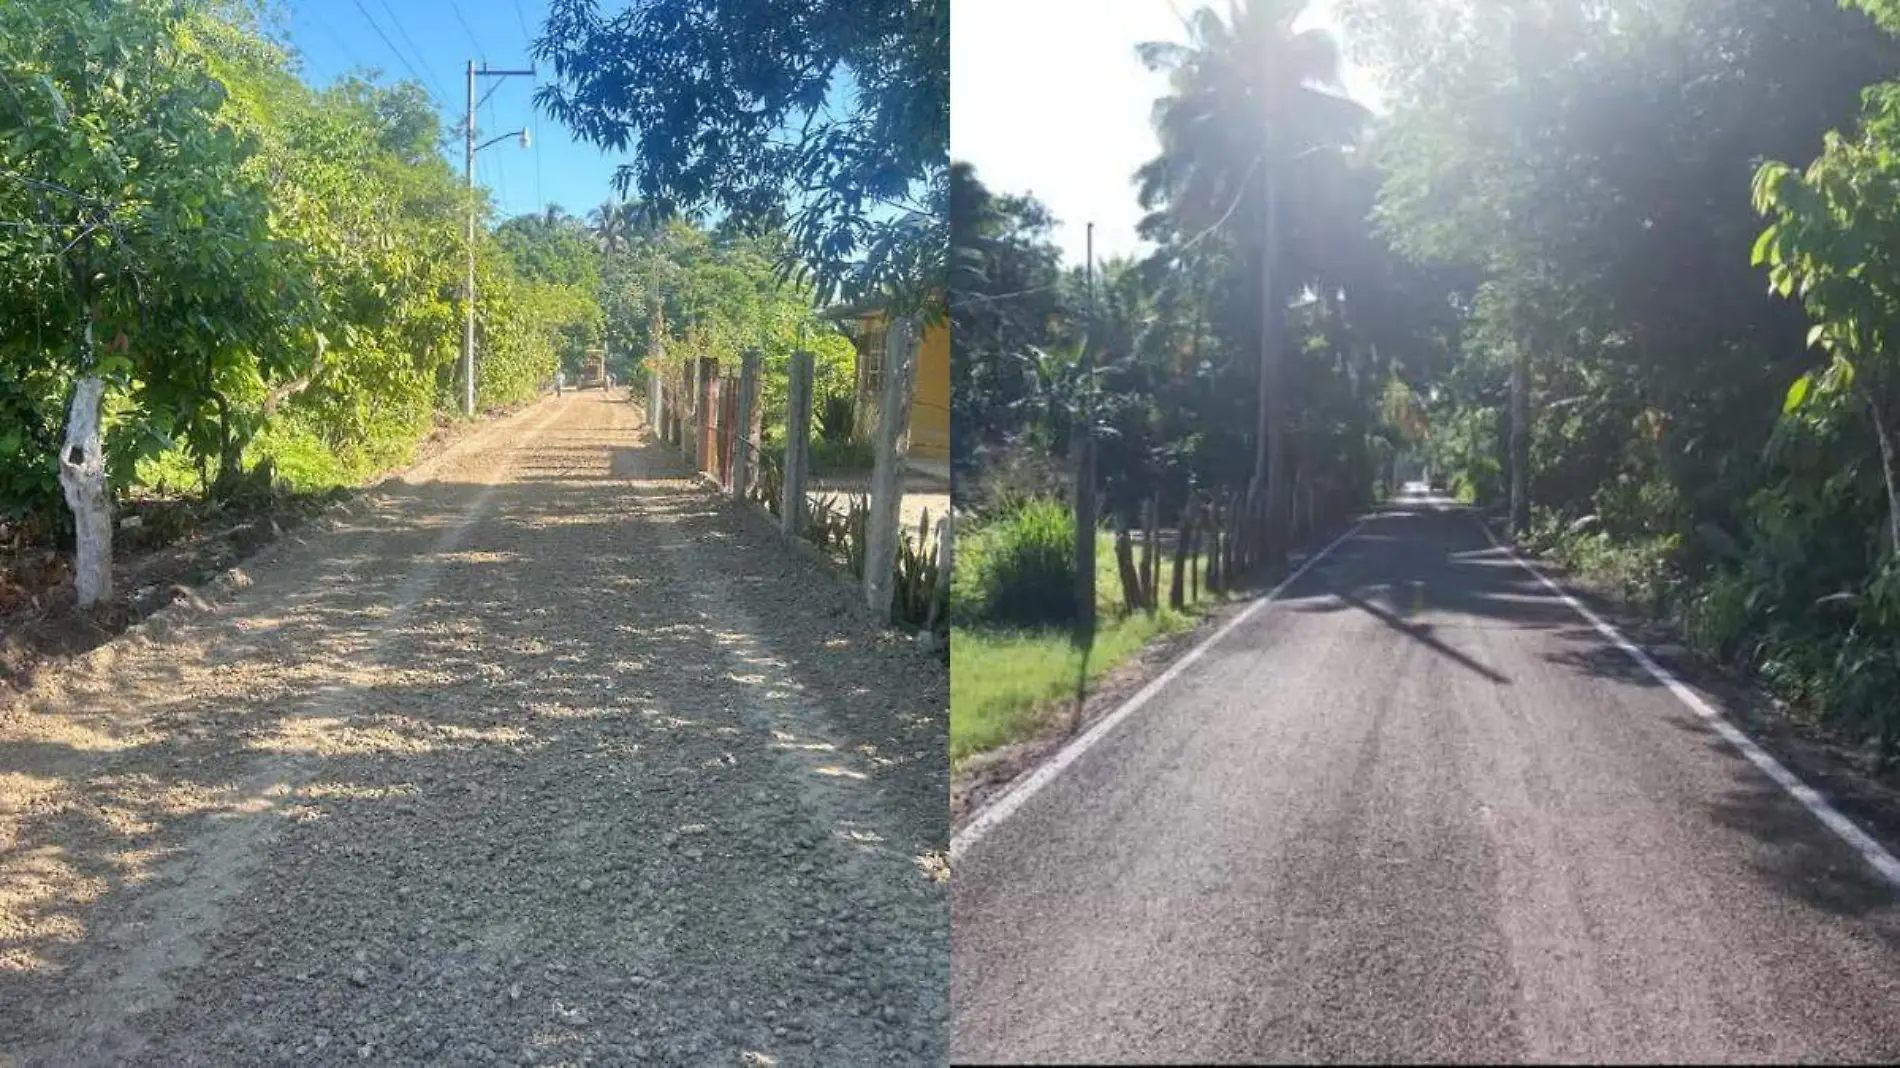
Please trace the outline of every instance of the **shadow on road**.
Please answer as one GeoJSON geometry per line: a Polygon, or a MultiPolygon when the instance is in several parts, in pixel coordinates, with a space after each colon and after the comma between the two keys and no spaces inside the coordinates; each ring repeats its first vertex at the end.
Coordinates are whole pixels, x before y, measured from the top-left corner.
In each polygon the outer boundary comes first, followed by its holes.
{"type": "MultiPolygon", "coordinates": [[[[586,1020],[548,1015],[547,1004],[580,976],[681,978],[678,991],[596,1006],[593,1031],[677,1012],[679,1033],[744,1036],[748,1049],[776,1050],[805,1041],[794,1020],[857,1013],[884,956],[918,951],[879,919],[877,893],[809,893],[858,853],[922,855],[947,843],[946,681],[851,612],[843,591],[780,546],[752,544],[720,501],[689,481],[653,477],[663,459],[616,449],[613,473],[647,480],[608,485],[598,436],[552,430],[527,449],[524,476],[510,482],[401,484],[336,529],[289,539],[252,588],[160,648],[129,645],[0,724],[0,1047],[19,1052],[78,1033],[76,992],[126,994],[125,1012],[214,1060],[288,1056],[315,1031],[387,1057],[469,1057],[440,1040],[464,1032],[501,1056],[578,1054],[586,1020]],[[876,797],[889,822],[818,822],[805,792],[816,778],[876,797]],[[198,969],[189,1012],[137,1000],[172,968],[198,969]],[[862,956],[824,949],[837,966],[813,970],[817,933],[877,932],[862,956]],[[826,740],[776,726],[795,705],[821,705],[838,735],[826,740]],[[806,991],[789,1009],[776,1036],[764,1012],[791,989],[806,991]],[[408,999],[401,1012],[435,1016],[434,1038],[387,1009],[408,999]],[[467,1018],[467,996],[482,998],[480,1020],[467,1018]],[[314,981],[357,971],[349,985],[314,981]]],[[[658,1045],[645,1056],[696,1059],[692,1050],[658,1045]]]]}

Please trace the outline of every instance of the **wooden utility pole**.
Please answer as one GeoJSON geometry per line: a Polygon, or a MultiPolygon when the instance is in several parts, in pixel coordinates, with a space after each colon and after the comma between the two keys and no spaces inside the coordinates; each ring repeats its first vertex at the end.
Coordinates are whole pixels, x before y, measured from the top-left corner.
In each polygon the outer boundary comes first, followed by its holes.
{"type": "Polygon", "coordinates": [[[1086,262],[1085,270],[1088,316],[1082,355],[1082,391],[1079,426],[1076,431],[1074,502],[1075,521],[1076,619],[1079,634],[1091,644],[1095,622],[1095,542],[1096,512],[1094,491],[1093,408],[1093,330],[1095,318],[1092,241],[1093,225],[1091,221],[1086,228],[1086,262]]]}

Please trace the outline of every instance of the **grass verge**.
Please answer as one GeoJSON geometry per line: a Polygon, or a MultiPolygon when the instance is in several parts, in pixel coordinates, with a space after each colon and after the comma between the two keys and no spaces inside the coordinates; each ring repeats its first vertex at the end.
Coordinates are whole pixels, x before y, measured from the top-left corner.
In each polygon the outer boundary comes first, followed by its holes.
{"type": "MultiPolygon", "coordinates": [[[[1145,612],[1124,613],[1112,539],[1104,535],[1097,543],[1097,625],[1086,661],[1069,628],[1008,629],[971,627],[954,627],[950,637],[951,681],[950,753],[953,766],[974,755],[1034,736],[1077,695],[1078,681],[1084,688],[1155,641],[1194,626],[1200,617],[1227,597],[1202,590],[1200,598],[1177,611],[1165,607],[1167,586],[1172,574],[1171,555],[1160,568],[1163,607],[1151,616],[1145,612]]],[[[1204,557],[1197,553],[1192,565],[1204,569],[1204,557]]]]}

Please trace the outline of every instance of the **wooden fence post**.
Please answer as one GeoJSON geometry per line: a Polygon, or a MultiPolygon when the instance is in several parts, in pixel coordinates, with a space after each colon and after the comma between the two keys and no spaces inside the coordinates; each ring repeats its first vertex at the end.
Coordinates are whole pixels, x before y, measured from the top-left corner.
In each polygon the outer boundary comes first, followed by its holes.
{"type": "Polygon", "coordinates": [[[663,439],[664,434],[663,411],[663,391],[662,375],[658,367],[649,367],[648,372],[648,422],[651,432],[663,439]]]}
{"type": "Polygon", "coordinates": [[[1124,508],[1113,508],[1115,528],[1114,550],[1119,578],[1123,594],[1125,614],[1131,613],[1142,608],[1144,599],[1141,576],[1138,571],[1131,545],[1129,526],[1124,508]]]}
{"type": "Polygon", "coordinates": [[[700,422],[702,417],[699,407],[700,398],[701,369],[699,360],[688,360],[685,368],[686,384],[682,394],[684,417],[679,444],[682,456],[697,467],[697,458],[700,422]]]}
{"type": "Polygon", "coordinates": [[[751,484],[753,457],[758,441],[755,431],[759,373],[762,355],[756,350],[748,350],[742,357],[737,406],[737,431],[734,437],[731,492],[734,500],[743,504],[747,499],[751,484]]]}
{"type": "Polygon", "coordinates": [[[1144,506],[1143,585],[1145,606],[1152,615],[1159,608],[1159,597],[1158,496],[1151,495],[1144,506]]]}
{"type": "Polygon", "coordinates": [[[806,492],[813,386],[814,357],[810,352],[798,351],[792,355],[790,366],[780,517],[782,532],[795,536],[803,536],[805,528],[806,492]]]}
{"type": "Polygon", "coordinates": [[[701,472],[716,473],[716,445],[719,416],[716,391],[718,376],[718,360],[706,356],[699,361],[696,404],[699,415],[694,444],[695,466],[701,472]]]}
{"type": "Polygon", "coordinates": [[[1191,567],[1191,541],[1193,526],[1193,501],[1191,493],[1183,506],[1177,532],[1169,592],[1169,603],[1171,608],[1178,611],[1184,607],[1184,571],[1191,567]]]}
{"type": "Polygon", "coordinates": [[[1203,504],[1205,515],[1204,531],[1206,535],[1205,588],[1210,595],[1221,590],[1219,566],[1221,543],[1218,499],[1211,496],[1203,504]]]}
{"type": "Polygon", "coordinates": [[[939,621],[945,619],[948,614],[953,571],[954,547],[954,510],[950,510],[937,526],[938,546],[938,565],[936,583],[927,624],[928,628],[934,630],[939,621]]]}
{"type": "Polygon", "coordinates": [[[864,558],[863,589],[867,607],[887,621],[891,610],[893,574],[901,531],[901,511],[908,446],[908,434],[920,333],[918,322],[913,316],[895,319],[886,335],[874,462],[864,558]]]}
{"type": "Polygon", "coordinates": [[[1244,493],[1237,493],[1232,497],[1229,507],[1224,510],[1225,523],[1224,542],[1228,545],[1223,555],[1223,576],[1224,588],[1230,590],[1234,588],[1234,577],[1246,569],[1245,519],[1252,506],[1244,493]]]}
{"type": "Polygon", "coordinates": [[[1190,515],[1190,539],[1188,563],[1189,575],[1189,604],[1198,603],[1202,595],[1202,571],[1196,560],[1196,552],[1202,550],[1205,510],[1205,505],[1191,494],[1191,499],[1194,507],[1190,515]]]}

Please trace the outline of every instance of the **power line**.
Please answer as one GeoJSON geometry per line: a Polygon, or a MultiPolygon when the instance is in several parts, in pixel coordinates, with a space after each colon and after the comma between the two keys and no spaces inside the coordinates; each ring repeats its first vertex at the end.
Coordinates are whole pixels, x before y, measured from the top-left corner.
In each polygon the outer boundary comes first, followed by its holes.
{"type": "MultiPolygon", "coordinates": [[[[493,170],[500,192],[500,200],[498,204],[503,215],[507,214],[507,204],[509,200],[505,177],[506,165],[504,159],[496,158],[494,162],[493,170]]],[[[491,101],[488,105],[489,122],[499,135],[500,131],[495,106],[491,101]]]]}
{"type": "Polygon", "coordinates": [[[520,0],[513,0],[513,4],[524,38],[532,45],[533,34],[529,29],[524,15],[520,6],[520,0]]]}
{"type": "Polygon", "coordinates": [[[368,64],[364,62],[361,56],[349,42],[348,38],[338,32],[324,19],[320,16],[315,8],[311,8],[310,13],[314,22],[322,28],[340,47],[344,52],[350,56],[356,67],[361,68],[367,68],[368,64]]]}
{"type": "MultiPolygon", "coordinates": [[[[428,70],[428,64],[422,52],[409,36],[387,0],[379,0],[392,24],[401,38],[411,51],[424,70],[428,70]]],[[[446,99],[447,94],[442,91],[442,86],[431,77],[430,85],[439,97],[446,99]]]]}
{"type": "Polygon", "coordinates": [[[351,0],[377,35],[414,79],[432,98],[443,112],[447,113],[447,106],[434,91],[430,90],[425,79],[421,76],[375,21],[360,0],[351,0]]]}
{"type": "Polygon", "coordinates": [[[454,0],[450,0],[451,11],[466,33],[474,46],[477,54],[486,62],[486,51],[463,16],[454,0]]]}

